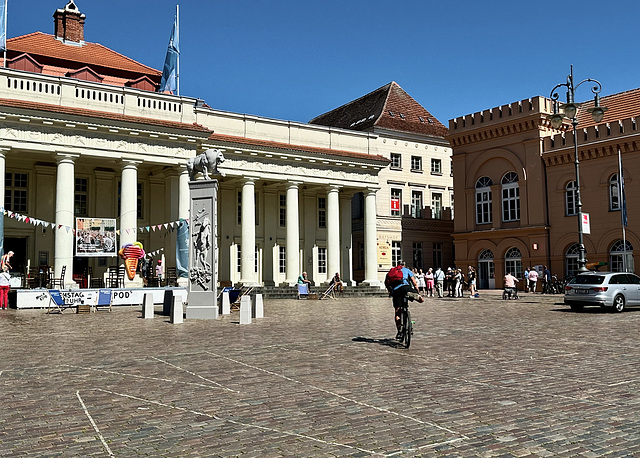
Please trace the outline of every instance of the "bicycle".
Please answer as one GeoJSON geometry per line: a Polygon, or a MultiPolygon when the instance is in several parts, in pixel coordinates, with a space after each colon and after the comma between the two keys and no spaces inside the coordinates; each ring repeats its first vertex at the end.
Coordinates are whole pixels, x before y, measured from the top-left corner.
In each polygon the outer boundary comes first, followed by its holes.
{"type": "Polygon", "coordinates": [[[411,315],[409,311],[408,303],[408,299],[406,297],[403,302],[403,305],[400,316],[401,325],[400,330],[400,338],[399,340],[401,344],[404,344],[405,348],[409,348],[411,342],[411,338],[413,333],[413,323],[411,320],[411,315]]]}

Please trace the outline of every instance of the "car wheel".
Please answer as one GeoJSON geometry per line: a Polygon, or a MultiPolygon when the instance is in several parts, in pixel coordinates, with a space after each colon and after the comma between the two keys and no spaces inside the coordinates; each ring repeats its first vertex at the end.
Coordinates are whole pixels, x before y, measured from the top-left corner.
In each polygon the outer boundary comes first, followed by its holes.
{"type": "Polygon", "coordinates": [[[622,312],[624,309],[625,304],[625,300],[624,296],[620,294],[615,297],[613,303],[613,307],[615,312],[622,312]]]}
{"type": "Polygon", "coordinates": [[[571,309],[574,311],[579,311],[583,310],[583,304],[570,304],[571,309]]]}

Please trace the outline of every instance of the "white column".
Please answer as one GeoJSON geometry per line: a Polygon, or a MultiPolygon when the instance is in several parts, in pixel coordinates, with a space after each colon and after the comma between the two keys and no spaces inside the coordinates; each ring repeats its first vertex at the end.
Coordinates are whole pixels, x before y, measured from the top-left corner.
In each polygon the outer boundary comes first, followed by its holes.
{"type": "Polygon", "coordinates": [[[340,274],[344,285],[356,285],[353,280],[352,259],[352,206],[351,208],[352,193],[345,194],[344,191],[340,199],[341,229],[341,267],[340,274]]]}
{"type": "Polygon", "coordinates": [[[178,212],[178,218],[187,219],[189,218],[190,199],[189,180],[189,175],[186,166],[180,166],[179,171],[180,171],[179,180],[179,189],[178,212]]]}
{"type": "Polygon", "coordinates": [[[327,195],[327,276],[329,281],[334,274],[340,270],[340,217],[339,190],[339,186],[330,186],[327,195]]]}
{"type": "Polygon", "coordinates": [[[133,243],[137,240],[137,167],[140,162],[123,160],[122,163],[121,184],[120,197],[120,247],[126,244],[133,243]]]}
{"type": "Polygon", "coordinates": [[[286,193],[286,278],[285,282],[291,285],[297,284],[297,278],[300,273],[300,251],[299,207],[299,183],[292,183],[288,185],[286,193]]]}
{"type": "Polygon", "coordinates": [[[365,201],[364,232],[365,254],[365,278],[364,282],[373,285],[381,285],[378,279],[377,262],[377,246],[376,217],[376,189],[368,189],[364,191],[365,201]]]}
{"type": "Polygon", "coordinates": [[[74,162],[78,155],[58,154],[56,156],[57,161],[56,194],[55,223],[56,221],[54,264],[54,278],[60,278],[63,266],[66,266],[65,276],[64,280],[66,285],[73,284],[73,253],[74,239],[73,228],[75,228],[74,205],[75,181],[75,166],[74,162]]]}
{"type": "Polygon", "coordinates": [[[244,182],[242,190],[242,211],[241,256],[241,275],[240,282],[244,285],[256,285],[255,262],[255,240],[256,236],[255,223],[255,178],[247,178],[244,182]]]}

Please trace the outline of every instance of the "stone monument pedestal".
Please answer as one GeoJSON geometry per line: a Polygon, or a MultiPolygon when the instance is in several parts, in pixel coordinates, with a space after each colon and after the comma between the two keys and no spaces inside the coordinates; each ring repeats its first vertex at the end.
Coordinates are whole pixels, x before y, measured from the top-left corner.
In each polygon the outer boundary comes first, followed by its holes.
{"type": "Polygon", "coordinates": [[[186,319],[217,319],[219,312],[217,302],[215,269],[217,268],[216,249],[217,221],[217,202],[218,180],[213,180],[189,181],[190,195],[189,252],[189,275],[188,304],[186,310],[186,319]]]}

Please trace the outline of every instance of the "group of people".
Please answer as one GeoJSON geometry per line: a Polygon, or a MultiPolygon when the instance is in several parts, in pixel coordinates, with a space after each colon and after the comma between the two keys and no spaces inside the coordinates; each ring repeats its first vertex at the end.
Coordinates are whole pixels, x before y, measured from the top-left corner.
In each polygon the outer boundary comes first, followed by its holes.
{"type": "MultiPolygon", "coordinates": [[[[550,293],[550,289],[552,278],[551,272],[545,264],[541,272],[540,272],[534,268],[527,267],[524,273],[524,291],[530,293],[535,294],[538,281],[541,280],[542,284],[541,294],[545,294],[550,293]]],[[[521,281],[509,272],[504,276],[504,282],[505,288],[516,288],[516,284],[521,281]]]]}
{"type": "Polygon", "coordinates": [[[468,265],[468,270],[466,276],[462,269],[453,269],[449,267],[446,272],[439,267],[435,271],[431,267],[425,272],[421,269],[413,268],[412,273],[416,280],[418,293],[424,297],[433,297],[437,294],[438,297],[445,297],[445,291],[447,297],[463,297],[463,292],[466,286],[469,290],[469,296],[472,298],[477,298],[478,294],[476,290],[476,272],[474,267],[468,265]]]}

